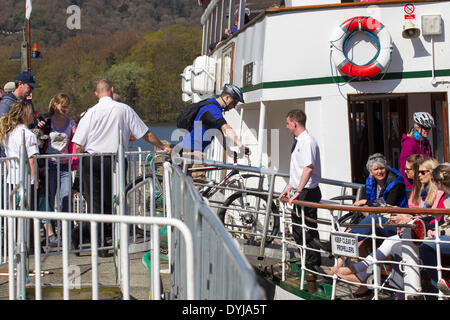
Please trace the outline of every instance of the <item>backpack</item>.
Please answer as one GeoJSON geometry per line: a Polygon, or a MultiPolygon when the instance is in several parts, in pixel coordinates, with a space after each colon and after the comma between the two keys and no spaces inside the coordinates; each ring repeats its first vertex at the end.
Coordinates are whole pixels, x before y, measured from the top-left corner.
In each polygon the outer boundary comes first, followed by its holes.
{"type": "Polygon", "coordinates": [[[202,100],[202,101],[188,105],[184,109],[178,117],[176,123],[178,128],[187,129],[185,130],[192,131],[193,127],[194,121],[198,113],[200,108],[213,102],[206,100],[202,100]]]}

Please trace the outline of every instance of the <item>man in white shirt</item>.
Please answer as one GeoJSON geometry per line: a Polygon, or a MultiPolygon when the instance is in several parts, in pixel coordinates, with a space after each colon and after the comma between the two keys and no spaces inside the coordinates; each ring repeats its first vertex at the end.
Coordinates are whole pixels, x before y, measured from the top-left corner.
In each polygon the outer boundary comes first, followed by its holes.
{"type": "MultiPolygon", "coordinates": [[[[131,107],[123,103],[113,100],[114,89],[111,83],[105,79],[100,79],[96,85],[95,94],[99,99],[98,103],[87,111],[81,119],[72,140],[76,145],[77,154],[85,152],[92,154],[101,153],[117,153],[119,144],[119,139],[120,129],[122,132],[122,139],[125,151],[127,151],[130,137],[141,138],[165,151],[167,154],[171,154],[171,148],[164,145],[150,130],[131,107]]],[[[90,174],[90,158],[85,158],[82,165],[82,175],[84,194],[87,199],[89,211],[92,207],[93,213],[100,213],[111,214],[112,210],[112,156],[93,156],[92,163],[92,177],[90,174]],[[91,189],[93,194],[93,199],[90,199],[91,189]],[[103,190],[101,188],[101,182],[103,179],[103,190]],[[102,190],[103,192],[103,201],[101,201],[102,197],[102,190]]]]}
{"type": "MultiPolygon", "coordinates": [[[[321,175],[320,152],[316,140],[310,135],[306,129],[306,114],[301,110],[297,109],[289,112],[286,119],[286,127],[295,138],[293,147],[291,152],[290,173],[289,183],[280,197],[287,196],[291,205],[294,200],[301,200],[315,202],[320,202],[322,196],[319,186],[321,175]]],[[[294,211],[292,214],[292,223],[301,224],[302,220],[300,215],[302,209],[306,217],[317,220],[317,208],[302,207],[298,205],[294,205],[294,211]]],[[[307,250],[305,259],[307,268],[317,269],[321,264],[321,257],[319,252],[307,250]]],[[[306,233],[305,243],[308,248],[320,249],[317,243],[319,241],[319,235],[318,231],[309,229],[306,233]]],[[[302,245],[302,228],[293,224],[293,235],[296,243],[302,245]]],[[[305,224],[312,228],[317,228],[317,223],[305,219],[305,224]]]]}

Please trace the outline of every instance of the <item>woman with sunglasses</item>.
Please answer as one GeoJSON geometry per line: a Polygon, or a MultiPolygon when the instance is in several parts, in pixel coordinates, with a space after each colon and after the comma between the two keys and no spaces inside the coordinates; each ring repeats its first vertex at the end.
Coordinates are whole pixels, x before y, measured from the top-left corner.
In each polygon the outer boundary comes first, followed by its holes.
{"type": "Polygon", "coordinates": [[[427,158],[432,156],[432,149],[428,137],[431,130],[435,125],[433,117],[427,112],[416,112],[413,116],[414,125],[413,126],[408,133],[402,135],[400,159],[400,171],[404,178],[407,192],[408,194],[412,187],[412,185],[405,172],[407,158],[411,155],[416,154],[420,154],[427,158]]]}
{"type": "MultiPolygon", "coordinates": [[[[432,172],[439,164],[437,160],[433,158],[429,158],[419,163],[419,164],[413,187],[408,203],[408,208],[445,208],[443,203],[445,199],[444,195],[445,195],[444,191],[438,189],[438,186],[432,180],[432,172]],[[416,183],[418,180],[419,184],[416,183]]],[[[434,229],[435,225],[435,217],[431,215],[423,215],[416,217],[422,219],[425,224],[427,232],[434,229]]],[[[397,221],[401,217],[392,217],[390,220],[394,223],[406,223],[409,221],[397,221]]],[[[443,217],[438,218],[439,223],[443,223],[443,217]]],[[[411,220],[411,215],[406,218],[411,220]]]]}
{"type": "Polygon", "coordinates": [[[408,207],[416,207],[419,205],[415,205],[419,202],[415,204],[411,202],[411,193],[414,192],[417,194],[417,198],[422,185],[420,182],[418,175],[419,166],[425,159],[424,155],[418,154],[414,154],[407,157],[404,173],[412,186],[410,192],[406,191],[408,199],[409,199],[408,203],[408,207]]]}
{"type": "MultiPolygon", "coordinates": [[[[444,208],[450,209],[450,163],[444,163],[436,167],[431,174],[431,178],[437,186],[437,188],[445,193],[443,202],[444,208]]],[[[429,230],[427,239],[431,242],[426,241],[419,247],[420,255],[424,265],[436,267],[437,265],[437,246],[434,241],[437,235],[435,230],[429,230]]],[[[443,264],[450,259],[450,215],[443,215],[442,222],[439,227],[439,237],[440,241],[448,241],[440,244],[441,262],[443,264]]],[[[443,271],[443,277],[438,281],[438,273],[436,269],[425,268],[425,269],[429,276],[431,281],[433,292],[438,292],[438,287],[445,295],[450,295],[450,290],[449,271],[443,271]]]]}

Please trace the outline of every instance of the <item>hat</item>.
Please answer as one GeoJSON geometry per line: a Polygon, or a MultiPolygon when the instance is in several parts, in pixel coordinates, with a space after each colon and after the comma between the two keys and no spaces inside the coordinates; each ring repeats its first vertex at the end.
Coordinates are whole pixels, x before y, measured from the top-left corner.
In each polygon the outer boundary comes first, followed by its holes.
{"type": "Polygon", "coordinates": [[[36,83],[35,78],[33,74],[29,72],[22,72],[17,76],[16,81],[17,81],[28,84],[31,87],[35,88],[39,88],[40,86],[36,83]]]}
{"type": "Polygon", "coordinates": [[[13,82],[9,82],[7,83],[6,83],[4,87],[4,91],[7,93],[11,93],[12,92],[16,89],[15,87],[15,83],[13,82]]]}

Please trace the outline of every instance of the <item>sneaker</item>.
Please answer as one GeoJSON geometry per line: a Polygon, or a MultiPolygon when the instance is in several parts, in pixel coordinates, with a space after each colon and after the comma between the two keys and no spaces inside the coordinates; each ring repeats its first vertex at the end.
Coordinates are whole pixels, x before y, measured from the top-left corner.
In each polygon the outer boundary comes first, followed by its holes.
{"type": "Polygon", "coordinates": [[[447,295],[450,295],[450,282],[445,279],[441,278],[437,283],[437,285],[440,291],[447,295]]]}
{"type": "Polygon", "coordinates": [[[53,236],[48,237],[48,246],[51,247],[58,247],[58,240],[56,236],[55,235],[51,235],[53,236]]]}

